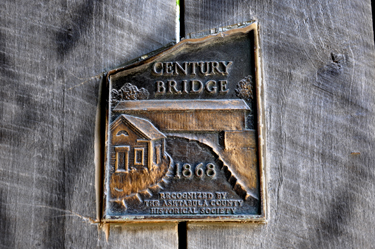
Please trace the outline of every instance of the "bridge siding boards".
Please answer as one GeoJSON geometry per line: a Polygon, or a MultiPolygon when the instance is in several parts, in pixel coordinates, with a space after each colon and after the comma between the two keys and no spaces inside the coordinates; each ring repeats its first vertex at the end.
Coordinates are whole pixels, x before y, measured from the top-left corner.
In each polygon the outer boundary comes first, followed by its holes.
{"type": "Polygon", "coordinates": [[[159,129],[166,132],[171,131],[213,131],[236,130],[241,130],[245,129],[245,120],[246,114],[244,110],[235,110],[231,112],[215,111],[200,111],[198,110],[189,112],[183,111],[176,111],[166,112],[162,111],[148,112],[130,112],[124,111],[122,112],[127,113],[148,119],[159,129]],[[231,120],[231,123],[228,123],[227,120],[231,120]]]}
{"type": "Polygon", "coordinates": [[[2,83],[0,90],[0,113],[1,117],[0,136],[0,248],[178,248],[177,223],[112,226],[110,239],[106,243],[105,234],[91,221],[97,218],[96,210],[95,165],[97,145],[96,134],[96,118],[99,95],[103,80],[103,73],[131,59],[152,51],[175,40],[176,0],[141,1],[113,0],[104,1],[90,0],[65,1],[53,0],[47,1],[5,0],[0,2],[0,79],[2,83]]]}
{"type": "Polygon", "coordinates": [[[266,100],[267,169],[269,208],[269,222],[264,225],[229,223],[188,223],[187,239],[189,248],[374,248],[375,238],[372,231],[375,223],[374,158],[373,150],[375,142],[374,130],[375,118],[375,73],[374,35],[372,25],[371,4],[370,0],[296,1],[255,1],[203,0],[199,1],[187,0],[185,4],[185,32],[190,33],[254,19],[259,20],[262,63],[266,100]]]}
{"type": "Polygon", "coordinates": [[[206,100],[165,100],[167,101],[157,100],[123,101],[118,104],[114,109],[115,112],[124,113],[141,117],[148,119],[159,129],[165,131],[213,131],[236,130],[242,130],[246,128],[246,119],[250,109],[244,100],[232,100],[208,99],[206,100]],[[231,120],[231,122],[226,121],[231,120]]]}

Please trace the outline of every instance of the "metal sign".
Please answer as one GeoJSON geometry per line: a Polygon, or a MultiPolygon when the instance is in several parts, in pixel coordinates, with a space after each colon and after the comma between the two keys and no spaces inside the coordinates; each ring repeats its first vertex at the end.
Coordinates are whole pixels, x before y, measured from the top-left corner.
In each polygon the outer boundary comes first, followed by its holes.
{"type": "Polygon", "coordinates": [[[175,220],[242,220],[265,221],[265,189],[263,167],[264,136],[262,91],[257,24],[253,21],[246,26],[221,29],[215,33],[202,38],[192,38],[186,39],[165,51],[136,63],[109,72],[107,79],[109,90],[104,178],[103,220],[107,222],[175,220]]]}

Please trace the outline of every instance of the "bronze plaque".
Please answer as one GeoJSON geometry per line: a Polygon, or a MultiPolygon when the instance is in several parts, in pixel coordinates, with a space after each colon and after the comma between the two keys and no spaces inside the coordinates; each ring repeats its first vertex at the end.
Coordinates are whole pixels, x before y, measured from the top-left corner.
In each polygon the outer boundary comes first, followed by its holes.
{"type": "Polygon", "coordinates": [[[108,222],[178,220],[242,220],[265,221],[265,188],[263,168],[264,134],[261,74],[257,24],[252,22],[242,26],[233,26],[212,31],[207,37],[188,38],[158,54],[151,56],[144,56],[143,60],[109,72],[107,78],[109,90],[104,177],[103,221],[108,222]]]}

